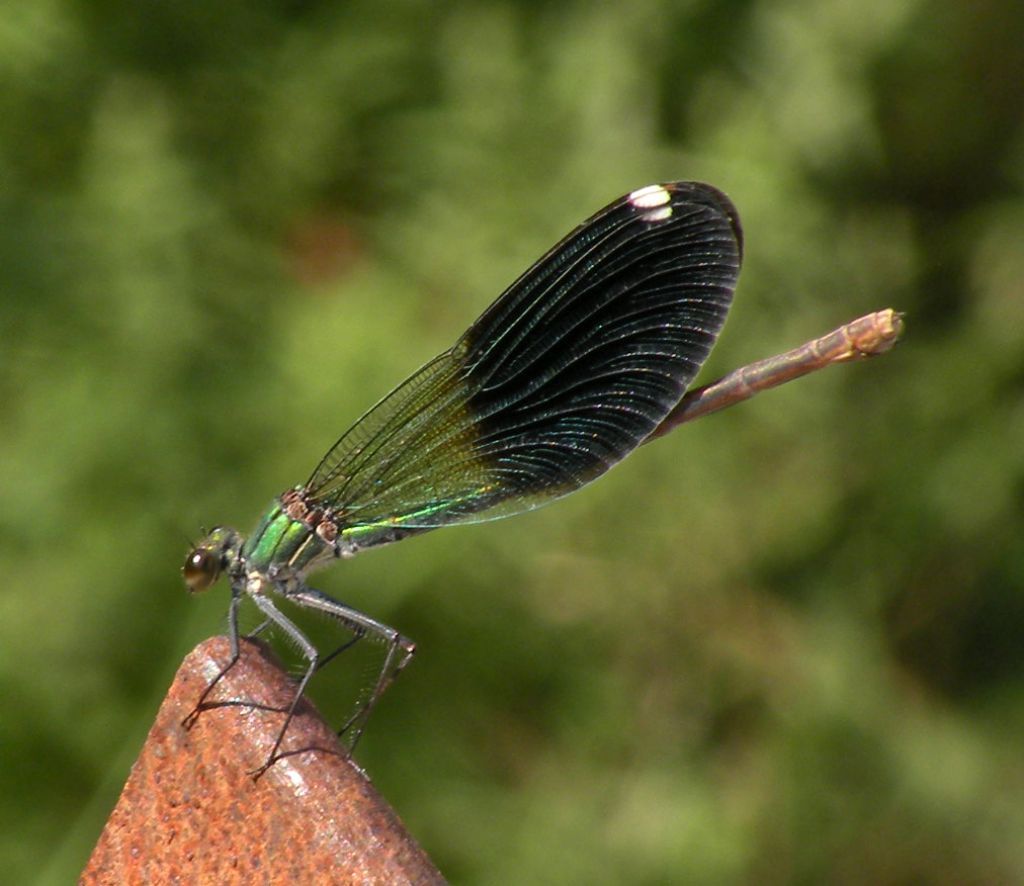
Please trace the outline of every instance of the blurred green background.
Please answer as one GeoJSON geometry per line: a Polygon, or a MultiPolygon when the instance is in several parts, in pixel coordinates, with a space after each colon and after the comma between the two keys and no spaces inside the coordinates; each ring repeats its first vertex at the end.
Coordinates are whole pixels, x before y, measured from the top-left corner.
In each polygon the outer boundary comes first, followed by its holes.
{"type": "MultiPolygon", "coordinates": [[[[6,883],[71,883],[85,862],[180,659],[194,644],[224,628],[227,588],[190,600],[178,576],[189,538],[217,522],[249,530],[276,493],[305,479],[322,453],[360,412],[455,337],[513,278],[571,227],[617,195],[659,179],[706,179],[731,195],[744,219],[748,251],[734,310],[702,380],[789,347],[862,313],[890,305],[907,312],[906,342],[884,359],[825,372],[673,433],[577,496],[516,520],[436,532],[337,566],[314,583],[415,638],[420,652],[374,716],[357,757],[452,883],[1004,883],[1024,881],[1024,445],[1024,6],[1014,0],[747,0],[594,4],[487,2],[13,2],[0,11],[0,490],[0,870],[6,883]]],[[[326,671],[311,696],[331,718],[347,708],[326,671]]]]}

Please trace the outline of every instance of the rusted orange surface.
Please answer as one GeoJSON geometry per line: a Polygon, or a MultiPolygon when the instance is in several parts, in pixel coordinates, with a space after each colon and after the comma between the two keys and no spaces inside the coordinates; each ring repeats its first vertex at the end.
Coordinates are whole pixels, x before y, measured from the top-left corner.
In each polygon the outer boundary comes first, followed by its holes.
{"type": "Polygon", "coordinates": [[[200,645],[184,660],[79,883],[89,886],[139,884],[440,884],[443,878],[358,768],[345,756],[333,732],[311,705],[303,702],[285,740],[285,749],[314,748],[280,759],[256,782],[250,775],[268,756],[295,686],[255,643],[244,643],[242,659],[217,686],[210,700],[243,699],[272,710],[247,705],[230,705],[204,711],[190,731],[181,725],[205,687],[230,657],[226,638],[215,638],[200,645]]]}

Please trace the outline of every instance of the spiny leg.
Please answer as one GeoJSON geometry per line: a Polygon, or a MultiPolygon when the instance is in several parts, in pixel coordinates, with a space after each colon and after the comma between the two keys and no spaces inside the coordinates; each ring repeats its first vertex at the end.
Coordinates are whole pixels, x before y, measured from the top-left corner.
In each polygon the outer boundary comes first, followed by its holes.
{"type": "Polygon", "coordinates": [[[289,726],[310,679],[318,667],[319,655],[316,649],[294,623],[281,613],[270,599],[260,593],[252,597],[255,604],[268,618],[285,632],[296,644],[308,662],[308,666],[298,686],[287,712],[285,720],[265,763],[251,773],[257,780],[278,758],[278,753],[289,726]]]}
{"type": "Polygon", "coordinates": [[[247,634],[245,635],[246,639],[254,639],[259,636],[262,632],[272,624],[272,620],[268,618],[263,620],[263,621],[247,634]]]}
{"type": "Polygon", "coordinates": [[[220,681],[237,663],[240,657],[240,651],[238,625],[238,610],[241,600],[241,594],[233,589],[228,612],[229,637],[231,648],[231,657],[228,663],[207,686],[199,698],[194,708],[182,721],[182,726],[189,731],[195,724],[204,707],[206,700],[220,681]]]}
{"type": "Polygon", "coordinates": [[[394,629],[344,604],[321,592],[303,585],[287,589],[287,598],[298,605],[328,613],[356,632],[356,637],[331,654],[332,658],[367,634],[373,634],[381,638],[387,645],[387,653],[372,692],[361,704],[339,731],[339,736],[349,732],[349,750],[353,751],[364,729],[370,713],[384,692],[410,660],[415,651],[415,644],[394,629]]]}
{"type": "Polygon", "coordinates": [[[355,634],[352,638],[341,645],[325,657],[321,658],[318,664],[318,670],[322,669],[336,657],[349,649],[366,636],[366,630],[357,624],[352,623],[345,625],[355,634]]]}
{"type": "Polygon", "coordinates": [[[415,652],[415,643],[395,631],[391,637],[387,638],[388,652],[379,674],[378,679],[372,692],[338,731],[339,737],[348,734],[347,740],[350,754],[354,751],[367,723],[371,712],[385,691],[409,662],[415,652]]]}

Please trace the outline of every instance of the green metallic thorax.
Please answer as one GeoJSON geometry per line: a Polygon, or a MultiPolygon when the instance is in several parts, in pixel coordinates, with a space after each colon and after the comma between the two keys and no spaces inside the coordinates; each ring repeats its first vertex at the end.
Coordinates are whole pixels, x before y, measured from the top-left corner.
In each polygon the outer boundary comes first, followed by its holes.
{"type": "Polygon", "coordinates": [[[339,557],[349,557],[364,549],[390,543],[432,527],[416,525],[418,521],[444,512],[458,502],[437,501],[411,512],[368,523],[346,525],[338,512],[309,498],[301,486],[284,492],[265,513],[256,529],[247,539],[241,549],[239,559],[246,573],[271,577],[276,572],[286,571],[298,577],[339,557]]]}
{"type": "Polygon", "coordinates": [[[302,574],[321,561],[332,559],[335,555],[334,548],[317,535],[311,526],[301,520],[294,519],[285,512],[280,501],[275,501],[272,507],[266,512],[257,528],[245,543],[241,554],[249,569],[265,574],[273,567],[288,567],[297,574],[302,574]]]}

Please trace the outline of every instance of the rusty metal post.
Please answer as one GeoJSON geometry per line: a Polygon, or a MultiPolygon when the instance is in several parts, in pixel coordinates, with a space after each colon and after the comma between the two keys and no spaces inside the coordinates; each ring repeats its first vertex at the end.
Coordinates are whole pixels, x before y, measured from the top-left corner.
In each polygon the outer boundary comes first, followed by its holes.
{"type": "Polygon", "coordinates": [[[181,725],[205,687],[229,659],[227,639],[219,636],[200,645],[184,659],[114,810],[79,881],[82,886],[141,884],[348,884],[444,884],[444,879],[362,772],[345,754],[335,735],[309,702],[303,701],[287,735],[287,749],[306,749],[280,759],[257,781],[249,774],[266,761],[295,685],[257,643],[244,641],[241,660],[219,683],[213,698],[246,701],[205,710],[190,731],[181,725]]]}

